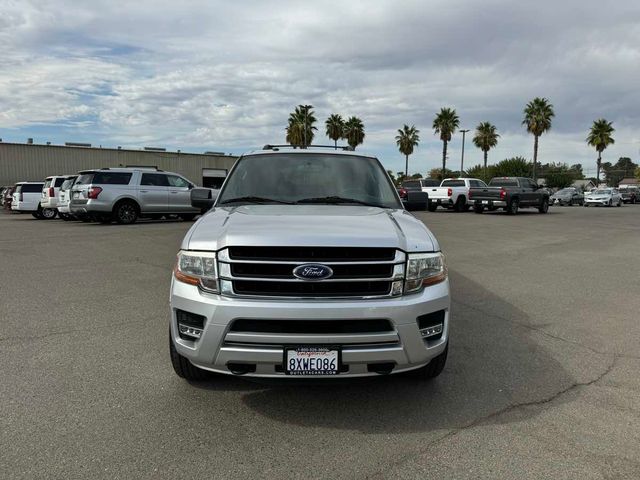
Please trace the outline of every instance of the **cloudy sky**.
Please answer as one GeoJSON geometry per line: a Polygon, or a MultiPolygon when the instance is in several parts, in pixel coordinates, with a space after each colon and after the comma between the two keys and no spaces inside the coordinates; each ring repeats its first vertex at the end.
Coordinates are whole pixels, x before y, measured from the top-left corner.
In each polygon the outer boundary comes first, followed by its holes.
{"type": "MultiPolygon", "coordinates": [[[[516,2],[511,0],[455,1],[340,1],[332,2],[202,1],[184,2],[136,1],[0,0],[0,137],[5,141],[81,141],[108,146],[159,146],[197,152],[212,150],[238,153],[269,143],[281,142],[288,113],[298,103],[312,103],[322,122],[331,112],[362,117],[368,134],[362,149],[378,155],[388,168],[398,172],[405,164],[394,143],[395,131],[406,122],[420,128],[422,141],[411,160],[410,171],[425,172],[441,163],[441,144],[430,129],[435,114],[443,105],[457,109],[463,127],[472,129],[481,121],[493,121],[502,136],[498,147],[490,153],[490,162],[516,155],[532,157],[532,141],[521,125],[523,105],[534,96],[549,97],[557,112],[552,130],[541,139],[540,160],[584,164],[588,173],[595,173],[595,153],[583,142],[592,121],[600,116],[614,122],[616,144],[605,152],[606,160],[628,155],[638,162],[640,143],[640,1],[571,1],[516,2]]],[[[466,140],[465,165],[479,164],[483,155],[466,140]]],[[[459,166],[461,135],[455,135],[450,148],[451,166],[459,166]]],[[[328,143],[320,127],[320,142],[328,143]]]]}

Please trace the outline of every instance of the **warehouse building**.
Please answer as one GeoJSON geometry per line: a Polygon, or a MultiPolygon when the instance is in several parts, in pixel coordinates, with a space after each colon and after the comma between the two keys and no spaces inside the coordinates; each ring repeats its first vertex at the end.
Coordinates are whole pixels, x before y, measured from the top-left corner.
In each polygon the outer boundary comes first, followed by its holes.
{"type": "Polygon", "coordinates": [[[34,144],[30,138],[27,144],[0,142],[0,185],[10,185],[20,181],[39,181],[50,175],[71,174],[83,170],[94,168],[138,166],[155,167],[162,170],[174,172],[182,175],[196,184],[211,188],[219,188],[237,157],[218,152],[207,152],[203,154],[185,153],[180,151],[170,152],[162,148],[148,147],[138,150],[119,148],[111,148],[93,147],[89,144],[68,143],[64,145],[34,144]]]}

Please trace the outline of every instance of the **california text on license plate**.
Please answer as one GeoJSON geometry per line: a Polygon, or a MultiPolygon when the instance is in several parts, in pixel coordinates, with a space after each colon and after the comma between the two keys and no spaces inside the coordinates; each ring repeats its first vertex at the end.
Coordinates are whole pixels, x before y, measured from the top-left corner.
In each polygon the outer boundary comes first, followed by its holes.
{"type": "Polygon", "coordinates": [[[290,348],[285,350],[285,373],[291,375],[336,375],[339,371],[340,354],[338,348],[310,346],[301,346],[303,347],[290,348]]]}

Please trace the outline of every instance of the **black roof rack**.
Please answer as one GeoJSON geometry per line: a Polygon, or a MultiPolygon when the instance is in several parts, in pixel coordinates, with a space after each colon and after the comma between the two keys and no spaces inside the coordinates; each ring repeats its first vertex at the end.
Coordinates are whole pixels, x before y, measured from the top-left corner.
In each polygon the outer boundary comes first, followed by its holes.
{"type": "Polygon", "coordinates": [[[262,149],[265,150],[273,150],[277,151],[281,148],[302,149],[303,150],[307,148],[324,148],[336,150],[351,151],[355,150],[353,148],[347,145],[337,145],[339,146],[331,145],[309,145],[308,147],[304,148],[298,145],[282,144],[265,144],[262,149]]]}

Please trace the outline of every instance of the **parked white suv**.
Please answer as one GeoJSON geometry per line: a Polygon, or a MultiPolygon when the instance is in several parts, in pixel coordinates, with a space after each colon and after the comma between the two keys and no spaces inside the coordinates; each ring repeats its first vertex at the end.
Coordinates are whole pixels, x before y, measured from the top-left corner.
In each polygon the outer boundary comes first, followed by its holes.
{"type": "MultiPolygon", "coordinates": [[[[13,194],[13,198],[11,208],[14,211],[22,213],[30,213],[37,219],[43,218],[41,209],[40,208],[40,201],[44,182],[16,182],[16,188],[13,194]]],[[[44,212],[48,214],[50,211],[44,212]]],[[[53,216],[55,216],[55,212],[53,212],[53,216]]]]}
{"type": "Polygon", "coordinates": [[[69,175],[64,175],[62,176],[51,176],[46,178],[42,189],[41,196],[40,205],[43,211],[43,215],[46,218],[53,218],[57,215],[58,202],[58,198],[61,186],[68,177],[69,179],[69,175]],[[52,216],[48,211],[46,216],[44,210],[53,210],[52,216]]]}
{"type": "Polygon", "coordinates": [[[58,206],[57,208],[59,217],[66,221],[70,220],[72,217],[70,211],[70,205],[71,189],[74,183],[77,178],[77,175],[73,175],[67,177],[60,187],[58,198],[58,206]]]}
{"type": "Polygon", "coordinates": [[[468,211],[472,205],[472,203],[469,198],[469,189],[473,187],[487,187],[486,183],[481,180],[473,178],[448,178],[443,180],[440,186],[428,189],[429,201],[428,209],[433,212],[440,206],[449,209],[453,209],[457,212],[468,211]]]}
{"type": "MultiPolygon", "coordinates": [[[[449,284],[444,256],[435,237],[421,221],[405,210],[391,181],[378,159],[351,151],[320,151],[314,148],[289,150],[266,146],[265,150],[244,155],[235,164],[216,200],[209,189],[192,189],[193,205],[208,208],[215,202],[215,207],[194,224],[182,242],[171,285],[170,357],[176,374],[193,381],[204,377],[207,371],[256,377],[292,377],[323,378],[377,376],[408,371],[424,379],[439,376],[445,365],[448,350],[450,311],[449,284]]],[[[425,192],[408,192],[409,204],[427,203],[425,192]]]]}
{"type": "Polygon", "coordinates": [[[201,213],[201,209],[193,208],[190,201],[190,192],[194,185],[191,181],[175,173],[146,168],[106,168],[102,169],[81,171],[72,188],[70,211],[73,216],[88,218],[105,223],[109,223],[114,220],[122,224],[134,223],[139,217],[159,218],[169,215],[176,215],[185,220],[191,220],[201,213]]]}

